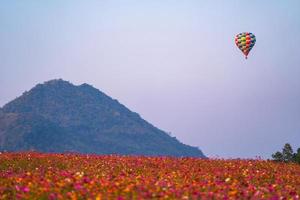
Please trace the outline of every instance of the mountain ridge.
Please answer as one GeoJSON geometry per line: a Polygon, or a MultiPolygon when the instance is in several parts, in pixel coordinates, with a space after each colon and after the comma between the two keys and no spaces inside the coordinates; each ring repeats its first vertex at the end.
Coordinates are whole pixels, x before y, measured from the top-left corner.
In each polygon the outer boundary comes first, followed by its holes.
{"type": "Polygon", "coordinates": [[[202,152],[198,148],[185,145],[145,120],[137,113],[130,110],[125,106],[101,91],[86,83],[76,86],[69,82],[61,79],[55,79],[37,85],[30,90],[23,93],[21,96],[6,104],[0,109],[1,121],[7,121],[8,126],[0,125],[0,150],[26,150],[31,149],[49,152],[59,152],[72,151],[82,153],[92,153],[105,154],[118,153],[116,154],[151,155],[187,156],[200,157],[205,157],[202,152]],[[43,137],[48,138],[49,145],[44,144],[43,137]],[[13,144],[14,137],[20,143],[13,144]],[[15,120],[9,121],[10,117],[15,116],[15,120]]]}

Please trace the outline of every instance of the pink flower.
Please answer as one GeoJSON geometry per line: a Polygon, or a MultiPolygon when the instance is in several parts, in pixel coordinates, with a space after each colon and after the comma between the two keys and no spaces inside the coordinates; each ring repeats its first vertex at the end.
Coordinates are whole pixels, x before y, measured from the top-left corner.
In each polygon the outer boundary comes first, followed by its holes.
{"type": "Polygon", "coordinates": [[[56,199],[56,194],[55,193],[51,193],[49,196],[49,199],[52,200],[56,199]]]}
{"type": "Polygon", "coordinates": [[[17,191],[20,191],[20,188],[17,184],[15,187],[17,191]]]}
{"type": "Polygon", "coordinates": [[[77,190],[83,189],[81,188],[83,187],[79,184],[75,184],[74,188],[77,190]]]}
{"type": "Polygon", "coordinates": [[[23,189],[23,192],[27,193],[28,192],[31,190],[29,188],[25,186],[23,189]]]}

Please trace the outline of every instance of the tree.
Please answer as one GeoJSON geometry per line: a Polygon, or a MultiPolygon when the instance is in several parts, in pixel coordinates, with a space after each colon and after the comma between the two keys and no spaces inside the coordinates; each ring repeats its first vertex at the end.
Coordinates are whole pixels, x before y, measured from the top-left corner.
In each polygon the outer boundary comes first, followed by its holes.
{"type": "Polygon", "coordinates": [[[298,148],[297,151],[298,152],[294,154],[295,156],[294,157],[294,161],[299,164],[300,164],[300,148],[298,148]]]}
{"type": "Polygon", "coordinates": [[[283,156],[284,155],[280,152],[278,151],[274,154],[272,154],[272,157],[275,161],[282,162],[284,161],[283,156]]]}
{"type": "Polygon", "coordinates": [[[285,162],[292,162],[300,164],[300,148],[298,148],[296,153],[293,153],[293,150],[290,144],[288,143],[286,143],[283,148],[282,151],[282,152],[277,151],[276,153],[272,154],[272,157],[274,161],[285,162]]]}
{"type": "Polygon", "coordinates": [[[293,150],[290,144],[288,143],[287,142],[284,146],[283,151],[282,149],[283,161],[288,162],[292,162],[293,160],[293,150]]]}

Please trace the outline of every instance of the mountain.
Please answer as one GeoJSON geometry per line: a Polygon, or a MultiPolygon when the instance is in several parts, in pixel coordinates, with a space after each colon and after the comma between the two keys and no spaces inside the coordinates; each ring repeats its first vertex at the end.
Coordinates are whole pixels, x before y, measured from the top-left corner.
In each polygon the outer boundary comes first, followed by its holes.
{"type": "Polygon", "coordinates": [[[29,91],[23,93],[23,95],[8,103],[0,110],[0,151],[16,151],[33,150],[45,152],[72,152],[106,154],[143,155],[158,155],[181,156],[205,157],[201,151],[197,148],[183,144],[163,131],[155,127],[143,119],[136,113],[131,111],[123,105],[92,86],[87,84],[76,86],[68,82],[61,79],[56,79],[37,85],[29,91]]]}

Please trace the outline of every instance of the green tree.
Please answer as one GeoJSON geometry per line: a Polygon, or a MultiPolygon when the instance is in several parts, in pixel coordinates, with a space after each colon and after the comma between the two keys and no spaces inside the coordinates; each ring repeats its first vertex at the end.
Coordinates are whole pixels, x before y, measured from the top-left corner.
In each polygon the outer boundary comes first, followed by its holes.
{"type": "Polygon", "coordinates": [[[283,154],[281,152],[277,151],[276,153],[272,154],[272,157],[275,161],[282,162],[284,161],[283,156],[283,154]]]}
{"type": "Polygon", "coordinates": [[[284,146],[283,151],[282,149],[283,161],[288,162],[292,162],[293,160],[293,150],[290,144],[288,143],[287,142],[284,146]]]}
{"type": "Polygon", "coordinates": [[[294,161],[299,164],[300,164],[300,148],[298,148],[297,151],[298,152],[294,154],[295,156],[294,157],[294,161]]]}

